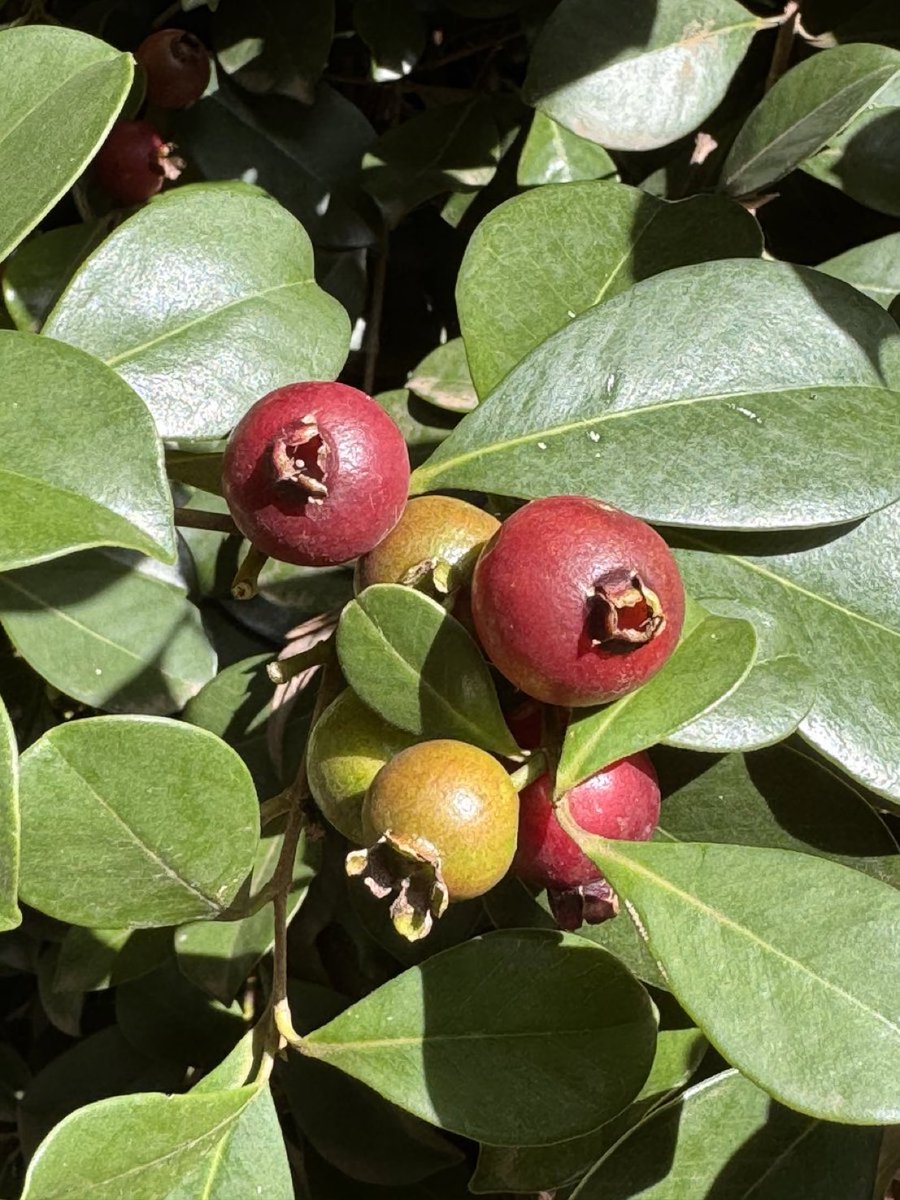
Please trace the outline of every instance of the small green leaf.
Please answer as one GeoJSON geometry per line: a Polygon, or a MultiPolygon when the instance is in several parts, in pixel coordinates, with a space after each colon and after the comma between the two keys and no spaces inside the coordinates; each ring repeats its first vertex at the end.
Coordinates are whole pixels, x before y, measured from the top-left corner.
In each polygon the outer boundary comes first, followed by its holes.
{"type": "Polygon", "coordinates": [[[102,990],[149,973],[172,953],[172,930],[166,927],[151,929],[102,929],[71,926],[63,936],[53,984],[57,991],[87,991],[102,990]]]}
{"type": "Polygon", "coordinates": [[[665,272],[590,310],[542,343],[456,428],[412,479],[413,492],[450,488],[481,490],[524,498],[569,492],[606,500],[648,520],[665,524],[760,529],[836,524],[872,512],[894,500],[898,429],[895,417],[900,389],[900,330],[888,314],[847,285],[808,268],[748,259],[696,264],[665,272]],[[840,457],[822,454],[822,444],[841,445],[840,457]]]}
{"type": "Polygon", "coordinates": [[[563,0],[545,23],[534,47],[524,88],[526,99],[574,133],[612,149],[647,150],[666,145],[694,130],[718,105],[761,22],[732,0],[656,0],[656,4],[620,5],[614,0],[563,0]]]}
{"type": "Polygon", "coordinates": [[[468,631],[435,601],[411,588],[390,584],[377,584],[365,589],[342,613],[337,633],[337,653],[347,681],[360,698],[393,725],[424,738],[456,738],[500,754],[516,756],[519,752],[503,717],[488,666],[468,631]]]}
{"type": "Polygon", "coordinates": [[[885,308],[889,308],[893,300],[900,292],[900,231],[855,247],[819,265],[817,269],[836,278],[843,279],[885,308]]]}
{"type": "Polygon", "coordinates": [[[193,451],[167,449],[165,455],[166,470],[169,478],[213,494],[222,495],[222,474],[223,454],[222,450],[212,451],[197,450],[193,451]]]}
{"type": "Polygon", "coordinates": [[[468,1137],[495,1144],[541,1145],[589,1131],[622,1110],[638,1093],[649,1072],[655,1045],[655,1020],[647,993],[613,957],[575,936],[534,930],[488,934],[436,955],[386,984],[307,1037],[308,1052],[368,1084],[388,1099],[432,1123],[468,1137]]]}
{"type": "Polygon", "coordinates": [[[215,674],[216,656],[205,633],[198,610],[187,597],[187,585],[180,571],[124,551],[93,550],[0,575],[0,620],[19,653],[52,685],[83,703],[109,711],[136,711],[163,716],[179,709],[215,674]]]}
{"type": "Polygon", "coordinates": [[[154,200],[116,229],[78,270],[45,324],[44,334],[83,348],[115,369],[147,403],[162,436],[169,438],[213,438],[225,435],[256,399],[277,387],[303,379],[333,379],[343,366],[349,343],[349,322],[342,308],[314,283],[312,247],[302,227],[264,192],[243,184],[183,186],[154,200]]]}
{"type": "Polygon", "coordinates": [[[439,407],[454,412],[467,412],[477,405],[478,397],[473,386],[466,356],[466,348],[462,338],[455,338],[439,346],[425,357],[415,369],[407,382],[407,387],[419,397],[439,407]]]}
{"type": "Polygon", "coordinates": [[[12,929],[22,923],[17,901],[20,845],[18,754],[15,734],[5,705],[0,698],[0,931],[12,929]]]}
{"type": "Polygon", "coordinates": [[[900,1002],[892,973],[884,969],[884,954],[900,919],[900,892],[861,873],[824,859],[782,850],[703,843],[660,844],[602,840],[583,833],[560,808],[560,821],[637,914],[674,995],[724,1058],[782,1103],[812,1116],[854,1125],[900,1122],[900,1081],[894,1066],[900,1053],[900,1002]]]}
{"type": "Polygon", "coordinates": [[[542,188],[506,201],[488,214],[471,237],[459,273],[456,298],[469,365],[479,394],[485,396],[535,347],[588,309],[627,290],[638,281],[678,266],[721,258],[759,257],[763,241],[756,221],[738,205],[722,197],[698,196],[672,203],[616,182],[590,182],[542,188]]]}
{"type": "Polygon", "coordinates": [[[22,757],[22,899],[41,911],[77,925],[143,928],[168,925],[193,918],[215,916],[227,908],[251,868],[258,838],[258,809],[249,773],[233,750],[207,732],[162,718],[98,717],[53,728],[22,757]]]}
{"type": "Polygon", "coordinates": [[[705,616],[685,635],[664,667],[641,688],[600,709],[576,710],[566,732],[557,774],[557,794],[561,794],[610,763],[653,745],[686,723],[724,701],[748,675],[756,656],[756,634],[750,622],[715,616],[705,616]]]}
{"type": "Polygon", "coordinates": [[[37,333],[76,268],[103,237],[106,230],[103,222],[94,221],[83,224],[55,229],[30,239],[21,246],[5,266],[2,278],[3,298],[17,328],[25,332],[37,333]]]}
{"type": "Polygon", "coordinates": [[[306,0],[298,5],[292,0],[257,0],[253,5],[233,1],[214,5],[213,30],[218,64],[244,88],[251,92],[275,91],[306,103],[312,102],[316,83],[326,63],[334,32],[334,0],[306,0]]]}
{"type": "Polygon", "coordinates": [[[831,48],[796,65],[773,86],[749,117],[735,139],[723,169],[722,185],[731,195],[754,194],[784,176],[822,148],[900,72],[900,52],[883,46],[858,43],[831,48]]]}
{"type": "Polygon", "coordinates": [[[476,1193],[549,1191],[566,1185],[577,1179],[623,1136],[663,1102],[669,1093],[684,1086],[698,1067],[707,1047],[706,1039],[694,1028],[659,1031],[656,1052],[650,1074],[636,1100],[615,1118],[585,1136],[540,1147],[509,1147],[481,1145],[476,1168],[469,1189],[476,1193]]]}
{"type": "Polygon", "coordinates": [[[132,82],[133,58],[82,32],[51,25],[31,25],[0,30],[0,177],[6,181],[0,199],[0,262],[24,238],[79,176],[104,139],[125,100],[132,82]]]}
{"type": "Polygon", "coordinates": [[[607,152],[596,143],[573,133],[541,111],[536,111],[519,159],[516,182],[522,187],[600,179],[618,179],[616,165],[607,152]]]}
{"type": "Polygon", "coordinates": [[[171,563],[175,556],[172,504],[163,469],[162,450],[152,422],[140,398],[109,369],[82,352],[30,334],[0,330],[0,371],[4,379],[4,401],[0,409],[0,568],[7,570],[36,563],[85,547],[111,545],[139,550],[171,563]]]}
{"type": "Polygon", "coordinates": [[[36,1152],[28,1169],[22,1200],[79,1200],[121,1200],[126,1193],[130,1200],[158,1200],[214,1152],[224,1136],[260,1091],[255,1085],[233,1090],[177,1095],[141,1094],[111,1098],[77,1110],[55,1127],[36,1152]]]}
{"type": "Polygon", "coordinates": [[[761,1200],[833,1200],[871,1200],[881,1132],[873,1129],[855,1129],[811,1119],[772,1102],[766,1093],[735,1071],[727,1071],[701,1082],[653,1114],[607,1154],[574,1192],[572,1200],[671,1200],[683,1196],[695,1200],[712,1200],[727,1196],[757,1197],[761,1200]]]}

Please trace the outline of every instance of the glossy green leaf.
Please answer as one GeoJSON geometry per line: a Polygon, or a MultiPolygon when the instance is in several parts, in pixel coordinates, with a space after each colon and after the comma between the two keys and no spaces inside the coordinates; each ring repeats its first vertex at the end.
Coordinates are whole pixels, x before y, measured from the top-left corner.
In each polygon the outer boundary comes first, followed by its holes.
{"type": "Polygon", "coordinates": [[[850,1128],[810,1118],[773,1103],[766,1094],[736,1071],[726,1071],[696,1085],[637,1127],[600,1162],[573,1194],[573,1200],[682,1200],[734,1200],[752,1196],[761,1200],[834,1200],[871,1200],[880,1134],[878,1130],[850,1128]]]}
{"type": "Polygon", "coordinates": [[[687,632],[664,667],[643,686],[611,704],[598,709],[576,710],[566,731],[557,774],[557,795],[561,794],[611,762],[656,744],[683,724],[711,710],[733,692],[750,671],[756,655],[756,633],[749,622],[711,615],[703,618],[687,632]]]}
{"type": "Polygon", "coordinates": [[[62,991],[57,989],[55,981],[60,950],[59,944],[45,944],[37,956],[36,971],[38,1000],[50,1025],[70,1038],[79,1038],[82,1032],[81,1024],[85,1002],[85,994],[77,991],[62,991]]]}
{"type": "Polygon", "coordinates": [[[0,621],[20,654],[51,684],[79,701],[107,711],[136,711],[163,716],[181,708],[215,673],[216,659],[195,606],[188,600],[187,585],[180,571],[124,551],[91,550],[0,576],[0,621]]]}
{"type": "Polygon", "coordinates": [[[864,871],[895,886],[900,886],[900,857],[896,842],[881,819],[847,780],[799,749],[782,745],[746,754],[733,754],[713,759],[656,750],[653,757],[662,779],[676,785],[664,800],[656,841],[709,842],[775,848],[820,855],[864,871]]]}
{"type": "Polygon", "coordinates": [[[252,92],[276,91],[306,103],[313,101],[315,84],[325,65],[334,32],[334,0],[306,0],[300,5],[291,0],[256,0],[251,6],[239,0],[225,0],[214,7],[213,29],[218,65],[244,88],[252,92]]]}
{"type": "Polygon", "coordinates": [[[254,401],[278,386],[304,379],[333,379],[340,370],[348,349],[349,325],[343,309],[315,285],[311,245],[302,227],[263,191],[244,185],[196,185],[178,188],[147,205],[112,233],[78,270],[45,324],[44,334],[87,350],[114,368],[145,401],[164,437],[216,437],[227,433],[254,401]]]}
{"type": "Polygon", "coordinates": [[[102,929],[72,926],[65,934],[61,943],[53,985],[59,991],[87,991],[102,990],[151,972],[172,954],[172,930],[166,927],[151,929],[134,929],[122,928],[102,929]]]}
{"type": "Polygon", "coordinates": [[[629,1130],[663,1102],[667,1094],[685,1085],[699,1065],[707,1046],[705,1038],[694,1028],[659,1031],[656,1052],[649,1076],[635,1101],[619,1115],[590,1134],[544,1147],[518,1147],[482,1146],[469,1188],[477,1194],[504,1191],[532,1193],[562,1187],[577,1179],[629,1130]]]}
{"type": "MultiPolygon", "coordinates": [[[[274,940],[274,920],[272,906],[268,904],[252,915],[239,920],[197,921],[183,926],[175,932],[175,946],[179,969],[190,982],[224,1004],[230,1004],[253,968],[271,948],[274,940]]],[[[306,844],[302,838],[296,852],[294,869],[286,909],[287,921],[291,920],[303,902],[316,871],[318,855],[315,843],[306,844]]],[[[281,852],[283,835],[268,831],[260,841],[252,874],[250,892],[245,885],[238,897],[238,904],[249,895],[256,895],[271,878],[281,852]]]]}
{"type": "Polygon", "coordinates": [[[898,629],[892,566],[900,552],[900,506],[894,506],[847,530],[769,538],[730,538],[713,542],[692,534],[685,537],[685,544],[696,548],[676,554],[686,587],[693,592],[735,597],[773,614],[783,626],[807,631],[809,638],[808,662],[816,674],[817,694],[812,708],[799,726],[802,736],[856,779],[880,794],[900,799],[900,728],[896,719],[896,681],[900,673],[897,636],[898,629]]]}
{"type": "Polygon", "coordinates": [[[98,717],[62,725],[48,732],[22,756],[22,842],[21,895],[28,904],[61,920],[93,927],[144,927],[169,925],[196,917],[213,917],[227,908],[251,868],[258,838],[258,807],[249,774],[235,752],[208,732],[162,718],[98,717]]]}
{"type": "Polygon", "coordinates": [[[434,1124],[475,1139],[496,1144],[540,1145],[586,1132],[617,1113],[636,1096],[648,1076],[657,1032],[649,998],[632,976],[609,955],[577,937],[536,930],[489,934],[437,955],[386,983],[307,1038],[308,1053],[367,1083],[396,1104],[434,1124]]]}
{"type": "Polygon", "coordinates": [[[525,84],[525,98],[576,134],[613,149],[646,150],[664,146],[691,132],[719,103],[761,22],[733,0],[638,0],[624,7],[613,0],[563,0],[546,22],[534,47],[525,84]]]}
{"type": "Polygon", "coordinates": [[[133,63],[131,56],[81,32],[52,25],[34,25],[0,30],[0,175],[5,182],[0,202],[0,261],[33,228],[78,177],[104,139],[127,96],[132,79],[133,63]]]}
{"type": "Polygon", "coordinates": [[[400,79],[413,70],[426,45],[426,28],[413,0],[355,0],[353,8],[353,21],[357,32],[371,52],[371,75],[376,82],[385,82],[400,79]]]}
{"type": "Polygon", "coordinates": [[[0,698],[0,931],[14,928],[21,923],[21,915],[17,903],[20,836],[18,765],[18,754],[15,734],[5,705],[0,698]]]}
{"type": "Polygon", "coordinates": [[[900,52],[883,46],[856,43],[827,50],[796,65],[776,83],[750,115],[733,143],[722,172],[722,185],[732,195],[743,195],[757,192],[781,178],[823,147],[900,72],[900,52]]]}
{"type": "Polygon", "coordinates": [[[885,308],[889,307],[894,297],[900,294],[900,233],[894,233],[851,249],[818,265],[817,269],[834,277],[845,280],[885,308]]]}
{"type": "Polygon", "coordinates": [[[5,267],[2,279],[3,298],[17,328],[22,331],[37,333],[76,268],[101,239],[105,230],[102,222],[89,222],[79,225],[62,227],[32,238],[20,247],[5,267]]]}
{"type": "Polygon", "coordinates": [[[900,1052],[900,1001],[892,972],[884,968],[884,956],[900,917],[900,892],[857,871],[821,858],[778,849],[698,843],[665,844],[605,841],[582,833],[560,808],[560,820],[636,913],[675,996],[723,1057],[782,1103],[812,1116],[852,1124],[900,1123],[900,1083],[894,1065],[900,1052]]]}
{"type": "Polygon", "coordinates": [[[536,111],[520,155],[517,172],[517,182],[522,188],[548,184],[600,179],[617,179],[616,165],[606,151],[596,143],[573,133],[541,111],[536,111]]]}
{"type": "Polygon", "coordinates": [[[515,197],[492,211],[477,228],[468,245],[457,281],[457,306],[471,373],[480,395],[487,395],[530,351],[585,310],[630,288],[636,281],[682,265],[727,257],[758,257],[762,248],[761,230],[749,213],[722,197],[698,196],[670,204],[641,190],[612,182],[590,182],[545,188],[515,197]]]}
{"type": "Polygon", "coordinates": [[[455,338],[438,347],[427,355],[417,366],[407,381],[407,387],[419,397],[439,407],[455,412],[469,411],[477,405],[478,398],[473,385],[467,361],[465,344],[461,338],[455,338]]]}
{"type": "Polygon", "coordinates": [[[4,380],[3,404],[0,408],[0,568],[6,570],[50,559],[83,547],[113,545],[135,549],[171,562],[175,553],[172,507],[163,469],[161,448],[151,419],[138,397],[111,370],[82,352],[29,334],[0,330],[0,371],[4,380]]]}
{"type": "Polygon", "coordinates": [[[170,1096],[146,1093],[103,1100],[74,1112],[56,1127],[38,1149],[29,1166],[22,1200],[119,1200],[127,1193],[129,1200],[159,1200],[214,1151],[225,1134],[259,1092],[259,1087],[249,1086],[241,1089],[170,1096]]]}
{"type": "Polygon", "coordinates": [[[815,695],[815,675],[809,663],[809,639],[804,630],[781,622],[770,611],[752,607],[740,601],[702,596],[697,597],[706,608],[720,615],[747,620],[752,624],[757,636],[757,654],[750,671],[727,698],[699,717],[680,727],[664,739],[671,744],[701,751],[718,752],[753,749],[778,742],[793,732],[812,707],[815,695]]]}
{"type": "Polygon", "coordinates": [[[741,260],[698,264],[666,272],[587,312],[539,346],[460,424],[412,479],[414,492],[448,488],[480,489],[527,498],[563,492],[596,496],[652,521],[681,525],[759,528],[833,524],[862,515],[891,502],[895,488],[897,395],[900,390],[900,330],[888,315],[849,286],[812,270],[766,261],[741,260]],[[823,455],[822,446],[841,445],[841,456],[823,455]]]}
{"type": "Polygon", "coordinates": [[[367,588],[343,610],[337,632],[337,654],[346,679],[360,698],[392,724],[424,738],[457,738],[500,754],[515,755],[519,753],[502,714],[488,666],[471,636],[440,604],[412,588],[390,584],[378,584],[367,588]]]}
{"type": "Polygon", "coordinates": [[[429,397],[432,403],[427,403],[404,388],[379,393],[375,398],[400,428],[408,447],[411,465],[415,466],[425,461],[437,446],[446,438],[456,422],[456,417],[450,412],[436,412],[433,406],[436,402],[435,397],[429,397]]]}

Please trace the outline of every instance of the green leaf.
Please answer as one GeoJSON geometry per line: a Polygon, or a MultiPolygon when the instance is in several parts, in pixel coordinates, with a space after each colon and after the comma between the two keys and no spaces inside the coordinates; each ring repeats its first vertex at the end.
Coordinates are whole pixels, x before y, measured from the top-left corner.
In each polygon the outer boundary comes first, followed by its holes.
{"type": "Polygon", "coordinates": [[[413,478],[413,492],[450,488],[482,490],[526,498],[566,492],[602,498],[649,520],[676,525],[760,528],[832,524],[860,516],[892,501],[895,488],[898,391],[900,387],[900,331],[888,315],[856,291],[813,270],[767,261],[739,260],[698,264],[666,272],[587,312],[539,346],[451,434],[413,478]],[[823,455],[825,444],[841,445],[841,456],[823,455]]]}
{"type": "Polygon", "coordinates": [[[784,850],[703,843],[664,844],[607,841],[582,833],[560,807],[560,821],[637,914],[674,995],[724,1058],[781,1102],[811,1116],[857,1125],[900,1122],[900,1085],[894,1065],[900,1052],[900,1010],[892,973],[884,969],[884,956],[900,917],[900,892],[861,873],[824,859],[784,850]]]}
{"type": "Polygon", "coordinates": [[[217,659],[204,631],[198,610],[187,598],[187,585],[180,571],[123,551],[91,550],[0,576],[0,620],[18,651],[39,674],[64,693],[88,705],[110,711],[137,711],[162,716],[180,709],[215,673],[217,659]]]}
{"type": "Polygon", "coordinates": [[[233,750],[207,732],[163,718],[98,717],[55,727],[22,756],[22,899],[41,911],[78,925],[144,927],[171,925],[191,918],[215,916],[227,908],[251,868],[258,838],[258,807],[248,772],[233,750]]]}
{"type": "Polygon", "coordinates": [[[410,587],[378,583],[366,589],[343,610],[337,632],[337,652],[346,680],[357,695],[391,724],[425,738],[456,738],[500,754],[513,755],[520,753],[504,720],[488,666],[471,636],[440,604],[410,587]]]}
{"type": "Polygon", "coordinates": [[[615,1118],[585,1136],[541,1147],[507,1147],[484,1145],[480,1148],[476,1169],[470,1182],[470,1190],[477,1194],[509,1191],[530,1193],[563,1187],[577,1179],[623,1136],[663,1102],[668,1094],[684,1086],[696,1070],[707,1048],[706,1039],[695,1028],[660,1030],[657,1040],[656,1052],[649,1076],[635,1101],[615,1118]]]}
{"type": "Polygon", "coordinates": [[[617,179],[617,167],[605,150],[594,142],[573,133],[542,112],[536,111],[520,155],[517,172],[517,183],[521,188],[548,184],[600,179],[617,179]]]}
{"type": "Polygon", "coordinates": [[[821,149],[900,72],[900,52],[883,46],[856,43],[827,50],[796,65],[774,85],[750,115],[735,139],[723,169],[722,185],[731,195],[742,195],[755,193],[778,180],[821,149]]]}
{"type": "Polygon", "coordinates": [[[0,262],[44,216],[80,174],[106,136],[130,89],[133,70],[132,56],[78,31],[47,25],[32,25],[0,31],[0,177],[6,181],[0,201],[0,262]]]}
{"type": "Polygon", "coordinates": [[[0,931],[16,928],[21,922],[21,915],[17,903],[20,843],[18,755],[15,733],[4,703],[0,698],[0,931]]]}
{"type": "Polygon", "coordinates": [[[693,593],[736,597],[772,614],[785,628],[809,633],[808,663],[814,671],[817,684],[816,702],[800,724],[800,734],[832,761],[877,793],[900,799],[900,734],[895,714],[896,680],[900,674],[892,566],[900,552],[900,506],[896,505],[845,531],[763,538],[728,538],[712,543],[692,534],[683,540],[694,549],[676,552],[687,590],[693,593]]]}
{"type": "Polygon", "coordinates": [[[900,231],[853,248],[818,265],[817,269],[836,278],[845,280],[885,308],[889,308],[894,297],[900,293],[900,231]]]}
{"type": "Polygon", "coordinates": [[[833,1200],[871,1200],[881,1133],[877,1130],[848,1128],[809,1118],[773,1103],[765,1093],[735,1071],[726,1071],[696,1085],[638,1126],[599,1163],[572,1195],[574,1200],[626,1200],[639,1195],[642,1200],[670,1200],[689,1195],[692,1200],[713,1200],[717,1197],[757,1196],[762,1200],[833,1200]]]}
{"type": "Polygon", "coordinates": [[[223,450],[209,451],[202,450],[186,451],[167,449],[165,455],[166,470],[170,479],[221,496],[222,492],[222,474],[223,450]]]}
{"type": "Polygon", "coordinates": [[[749,213],[722,197],[697,196],[670,204],[641,190],[612,182],[592,182],[542,188],[507,201],[486,216],[470,239],[460,270],[456,292],[461,327],[473,379],[483,397],[530,351],[585,310],[630,288],[636,281],[678,266],[725,257],[758,257],[762,248],[761,230],[749,213]]]}
{"type": "Polygon", "coordinates": [[[690,720],[705,713],[727,698],[748,674],[756,656],[756,634],[750,622],[707,615],[685,634],[666,665],[651,679],[635,691],[602,708],[575,711],[567,729],[557,773],[558,796],[611,762],[653,745],[690,720]]]}
{"type": "Polygon", "coordinates": [[[664,739],[670,744],[700,751],[719,752],[753,749],[780,741],[794,731],[810,710],[815,699],[815,676],[808,662],[810,640],[803,630],[781,622],[773,613],[736,600],[699,596],[703,606],[719,615],[748,620],[756,631],[758,651],[750,671],[735,690],[719,704],[699,717],[680,727],[664,739]]]}
{"type": "Polygon", "coordinates": [[[356,0],[353,7],[353,22],[357,32],[371,53],[371,74],[376,83],[400,79],[413,70],[426,46],[426,32],[423,21],[412,0],[356,0]]]}
{"type": "Polygon", "coordinates": [[[563,0],[546,22],[534,47],[525,84],[525,98],[576,134],[613,149],[646,150],[664,146],[693,131],[721,102],[733,75],[761,22],[732,0],[656,0],[656,4],[620,5],[614,0],[563,0]]]}
{"type": "Polygon", "coordinates": [[[534,930],[488,934],[436,955],[385,984],[305,1039],[307,1052],[372,1086],[388,1099],[429,1122],[471,1138],[496,1144],[540,1145],[584,1133],[616,1114],[637,1095],[649,1072],[655,1046],[655,1018],[646,992],[613,957],[575,936],[534,930]]]}
{"type": "Polygon", "coordinates": [[[145,206],[110,235],[79,269],[46,322],[44,334],[83,348],[113,367],[147,403],[162,436],[172,438],[224,436],[256,399],[277,387],[303,379],[333,379],[341,369],[348,349],[349,323],[341,307],[315,285],[311,244],[302,227],[270,197],[249,185],[194,185],[178,188],[145,206]]]}
{"type": "Polygon", "coordinates": [[[93,222],[60,228],[30,239],[17,250],[4,269],[2,280],[3,298],[17,328],[22,331],[37,333],[76,268],[101,239],[105,231],[102,222],[93,222]]]}
{"type": "Polygon", "coordinates": [[[896,842],[881,819],[846,780],[799,749],[782,745],[746,754],[732,754],[713,760],[675,752],[655,751],[654,758],[663,780],[677,783],[663,803],[657,841],[708,842],[766,847],[823,856],[868,873],[895,886],[900,886],[900,859],[896,842]]]}
{"type": "Polygon", "coordinates": [[[72,1113],[56,1127],[38,1149],[28,1168],[22,1200],[117,1200],[127,1194],[130,1200],[158,1200],[215,1151],[225,1133],[231,1128],[260,1090],[256,1086],[232,1090],[169,1096],[146,1093],[103,1100],[72,1113]]]}
{"type": "Polygon", "coordinates": [[[215,9],[213,28],[218,64],[244,88],[252,92],[276,91],[306,103],[312,103],[316,83],[326,63],[334,31],[334,0],[307,0],[299,5],[292,0],[258,0],[250,6],[239,0],[226,0],[215,9]]]}
{"type": "Polygon", "coordinates": [[[429,397],[431,404],[427,403],[404,388],[379,393],[375,398],[396,423],[402,432],[410,454],[410,461],[413,466],[425,461],[437,446],[446,438],[457,420],[450,412],[436,412],[432,405],[436,403],[435,397],[429,397]]]}
{"type": "Polygon", "coordinates": [[[474,389],[467,361],[465,344],[461,338],[455,338],[439,346],[425,357],[414,370],[407,382],[407,387],[419,397],[441,408],[454,412],[467,412],[477,405],[478,397],[474,389]]]}
{"type": "Polygon", "coordinates": [[[170,928],[144,929],[101,929],[73,926],[66,931],[61,944],[53,984],[58,991],[89,991],[102,990],[149,973],[171,954],[172,932],[170,928]]]}
{"type": "Polygon", "coordinates": [[[143,551],[170,563],[176,556],[172,506],[163,468],[162,451],[148,412],[133,391],[109,369],[78,350],[28,334],[0,330],[0,371],[4,379],[4,402],[0,410],[0,568],[6,570],[46,560],[87,546],[112,545],[143,551]]]}
{"type": "MultiPolygon", "coordinates": [[[[183,926],[175,933],[175,946],[179,969],[190,982],[224,1004],[231,1003],[253,968],[272,947],[274,940],[274,918],[270,903],[251,916],[238,920],[198,921],[183,926]]],[[[287,921],[291,920],[303,902],[316,871],[318,856],[315,843],[307,844],[302,838],[297,849],[286,909],[287,921]]],[[[237,900],[257,894],[271,878],[281,852],[284,834],[268,832],[259,842],[249,889],[243,888],[237,900]]]]}

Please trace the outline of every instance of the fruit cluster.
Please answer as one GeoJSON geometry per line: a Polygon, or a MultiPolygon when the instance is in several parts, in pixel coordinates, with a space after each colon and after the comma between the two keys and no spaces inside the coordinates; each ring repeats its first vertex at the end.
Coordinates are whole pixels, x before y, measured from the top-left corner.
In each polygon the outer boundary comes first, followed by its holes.
{"type": "Polygon", "coordinates": [[[554,763],[570,708],[608,703],[635,690],[663,666],[678,642],[684,615],[684,594],[675,561],[662,538],[642,521],[607,504],[577,496],[556,496],[528,502],[502,522],[465,500],[436,495],[407,499],[410,474],[407,449],[399,429],[376,401],[354,388],[335,383],[301,383],[280,388],[255,403],[233,431],[224,455],[223,488],[234,521],[257,553],[304,566],[322,567],[356,559],[356,593],[374,584],[401,584],[427,591],[472,631],[508,694],[507,721],[524,760],[540,767],[518,794],[509,764],[461,740],[423,740],[391,726],[347,688],[339,693],[315,723],[307,749],[308,786],[323,816],[354,845],[347,858],[348,874],[362,876],[373,894],[390,900],[394,925],[410,939],[425,935],[450,902],[481,896],[511,871],[532,888],[547,889],[552,912],[563,929],[603,920],[616,912],[616,899],[602,875],[556,819],[556,804],[584,831],[611,838],[650,839],[658,823],[660,792],[651,761],[643,752],[613,763],[554,800],[554,763]]]}

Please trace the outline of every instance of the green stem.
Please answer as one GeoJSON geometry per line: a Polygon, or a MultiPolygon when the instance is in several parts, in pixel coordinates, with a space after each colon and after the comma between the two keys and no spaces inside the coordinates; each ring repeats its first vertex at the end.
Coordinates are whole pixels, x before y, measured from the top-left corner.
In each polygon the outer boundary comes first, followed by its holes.
{"type": "Polygon", "coordinates": [[[510,780],[518,793],[548,771],[548,764],[546,756],[543,751],[535,751],[519,769],[510,775],[510,780]]]}
{"type": "Polygon", "coordinates": [[[272,682],[279,685],[286,684],[292,679],[313,667],[321,665],[327,661],[331,655],[333,634],[328,637],[317,642],[305,650],[288,658],[280,660],[273,660],[267,667],[268,676],[272,682]]]}

